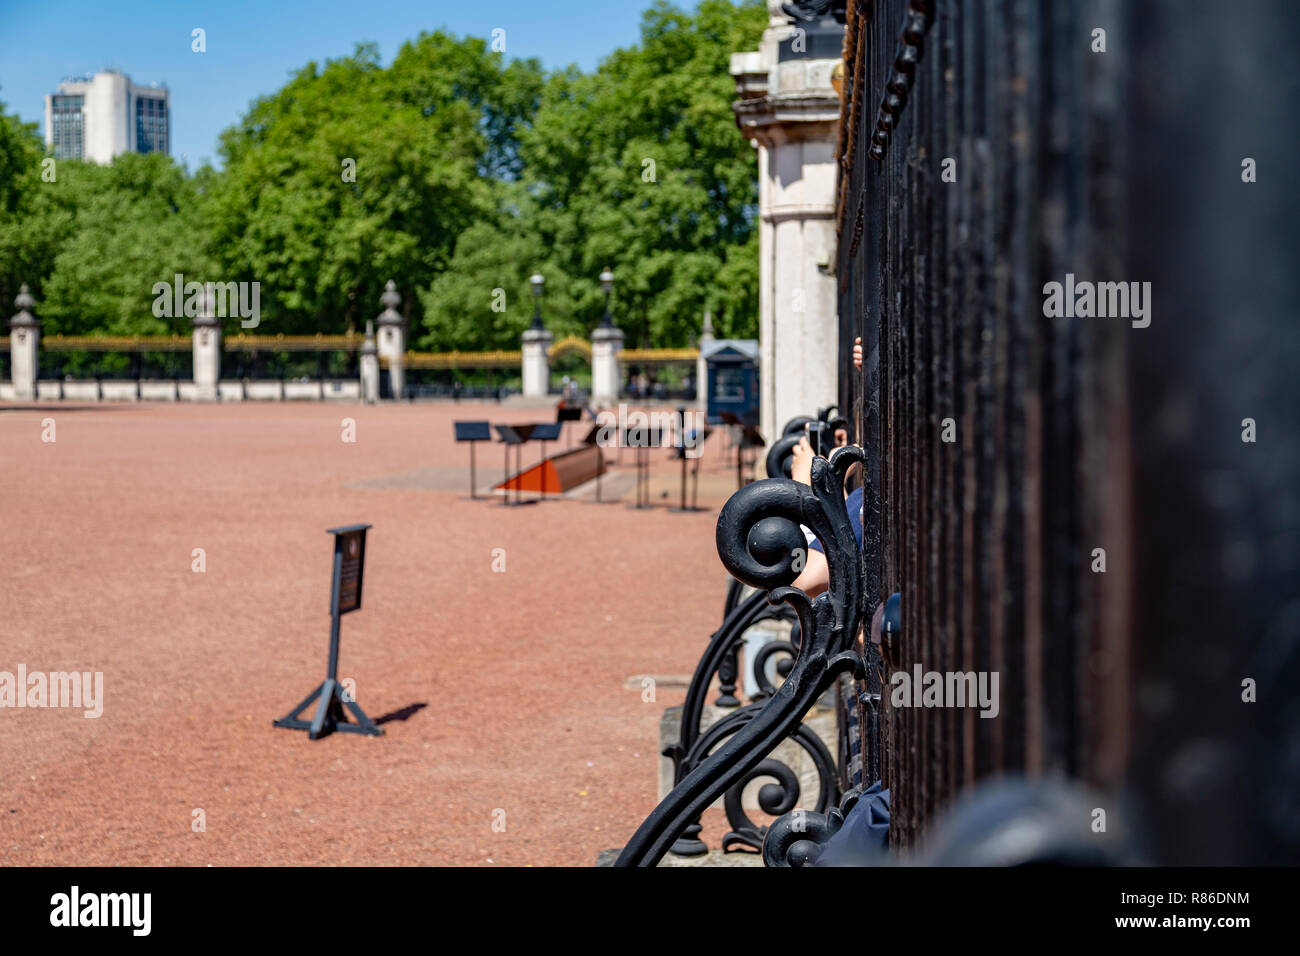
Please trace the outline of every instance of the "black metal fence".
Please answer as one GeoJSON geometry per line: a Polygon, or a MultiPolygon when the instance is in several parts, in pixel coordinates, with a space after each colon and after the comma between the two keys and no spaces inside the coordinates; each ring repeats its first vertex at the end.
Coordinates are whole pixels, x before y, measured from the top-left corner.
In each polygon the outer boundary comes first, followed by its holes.
{"type": "Polygon", "coordinates": [[[519,373],[492,368],[466,371],[455,369],[413,368],[405,371],[404,396],[409,399],[451,399],[455,401],[499,401],[512,392],[519,391],[519,373]]]}
{"type": "Polygon", "coordinates": [[[1300,8],[1279,1],[1232,10],[1208,3],[849,1],[839,272],[843,340],[862,334],[868,355],[861,376],[844,363],[842,404],[856,409],[868,457],[863,615],[892,592],[902,592],[902,637],[884,652],[883,694],[895,673],[981,671],[1000,674],[1000,716],[982,720],[975,709],[881,707],[882,777],[893,793],[892,845],[914,845],[962,789],[1000,772],[1066,776],[1131,800],[1131,813],[1113,810],[1151,859],[1212,864],[1300,857],[1300,823],[1280,806],[1300,782],[1299,615],[1294,598],[1300,552],[1300,369],[1296,331],[1298,193],[1288,157],[1297,139],[1294,103],[1300,8]],[[1147,316],[1054,315],[1047,283],[1148,283],[1147,316]],[[1270,420],[1268,443],[1243,441],[1249,420],[1270,420]],[[1270,175],[1246,179],[1247,157],[1270,175]],[[1244,701],[1249,681],[1258,682],[1257,704],[1244,701]]]}
{"type": "Polygon", "coordinates": [[[192,351],[153,350],[131,351],[88,351],[42,348],[39,352],[39,380],[116,381],[178,381],[191,379],[193,368],[192,351]]]}
{"type": "Polygon", "coordinates": [[[280,351],[265,349],[232,349],[224,352],[222,362],[222,378],[238,380],[301,380],[314,381],[337,380],[356,380],[359,376],[359,358],[356,349],[332,349],[280,351]]]}

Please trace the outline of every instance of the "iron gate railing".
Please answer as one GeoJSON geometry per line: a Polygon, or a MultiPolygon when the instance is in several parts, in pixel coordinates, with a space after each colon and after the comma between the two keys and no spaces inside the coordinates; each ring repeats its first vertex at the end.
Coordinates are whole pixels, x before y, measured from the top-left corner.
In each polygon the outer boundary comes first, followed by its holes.
{"type": "Polygon", "coordinates": [[[735,735],[689,771],[624,847],[621,865],[652,865],[704,806],[755,770],[840,672],[858,678],[841,750],[850,789],[837,811],[787,813],[768,829],[762,852],[769,865],[810,865],[866,796],[876,768],[891,792],[889,842],[930,862],[972,864],[1149,862],[1199,864],[1300,861],[1300,693],[1300,339],[1293,326],[1300,309],[1300,191],[1286,164],[1300,132],[1290,97],[1300,68],[1300,6],[1275,1],[1226,19],[1217,5],[1165,1],[1146,4],[849,0],[838,271],[845,340],[861,333],[866,353],[862,375],[842,369],[864,446],[813,461],[812,489],[781,477],[755,482],[731,497],[718,520],[718,552],[732,575],[796,609],[804,638],[788,679],[764,707],[736,715],[735,735]],[[949,701],[894,701],[895,678],[920,672],[997,675],[996,717],[949,701]],[[831,587],[812,602],[791,588],[787,557],[802,545],[801,523],[825,541],[831,587]],[[864,545],[858,561],[841,491],[848,455],[865,462],[864,545]],[[877,607],[884,621],[880,659],[857,629],[877,607]],[[1277,166],[1279,176],[1263,187],[1247,149],[1277,166]],[[1103,316],[1091,291],[1074,296],[1076,278],[1110,297],[1103,316]]]}
{"type": "Polygon", "coordinates": [[[1121,784],[1129,690],[1123,635],[1104,627],[1099,608],[1124,599],[1119,577],[1093,576],[1085,559],[1105,511],[1125,506],[1111,469],[1122,457],[1106,408],[1116,401],[1112,358],[1122,353],[1122,333],[1112,327],[1043,319],[1039,289],[1050,276],[1122,274],[1110,242],[1122,198],[1114,167],[1117,74],[1091,69],[1083,5],[1026,3],[978,4],[894,0],[875,4],[868,21],[858,4],[848,34],[858,55],[851,69],[852,110],[841,251],[843,314],[852,318],[868,349],[867,376],[859,407],[871,458],[865,596],[869,604],[897,591],[902,595],[902,636],[884,652],[883,685],[888,695],[895,675],[930,672],[999,675],[998,719],[981,718],[975,708],[881,708],[883,781],[892,791],[891,844],[910,846],[958,792],[995,773],[1063,774],[1109,790],[1121,784]],[[1109,662],[1103,673],[1090,665],[1100,654],[1109,662]]]}
{"type": "Polygon", "coordinates": [[[864,373],[842,367],[842,405],[856,409],[868,459],[862,616],[893,591],[902,593],[902,637],[885,651],[884,681],[913,670],[998,672],[1000,716],[983,720],[971,709],[882,707],[882,777],[892,792],[891,845],[913,847],[962,791],[998,773],[1070,777],[1105,793],[1115,821],[1127,819],[1151,859],[1205,863],[1297,858],[1300,826],[1274,803],[1300,780],[1300,703],[1293,692],[1300,660],[1295,594],[1300,456],[1295,328],[1297,260],[1297,191],[1289,172],[1265,186],[1243,180],[1244,157],[1265,154],[1284,164],[1298,125],[1286,98],[1297,70],[1295,5],[1268,2],[1227,14],[1217,3],[849,1],[838,269],[843,340],[864,336],[864,373]],[[1048,283],[1150,282],[1156,304],[1146,317],[1048,314],[1048,283]],[[1284,433],[1263,455],[1240,439],[1250,408],[1286,409],[1284,433]],[[1242,699],[1245,680],[1275,687],[1279,696],[1252,709],[1242,699]],[[1290,501],[1267,519],[1253,501],[1290,501]],[[1132,813],[1118,811],[1118,794],[1133,799],[1132,813]],[[1249,382],[1233,369],[1248,362],[1249,382]]]}

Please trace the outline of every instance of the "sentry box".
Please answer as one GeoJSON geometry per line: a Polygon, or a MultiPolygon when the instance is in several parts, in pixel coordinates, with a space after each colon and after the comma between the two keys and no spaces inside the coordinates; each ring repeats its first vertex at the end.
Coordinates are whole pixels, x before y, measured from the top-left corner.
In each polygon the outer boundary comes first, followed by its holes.
{"type": "Polygon", "coordinates": [[[286,716],[273,722],[276,727],[308,730],[310,739],[316,739],[335,730],[376,736],[384,734],[343,688],[337,677],[341,615],[361,608],[365,553],[366,532],[371,526],[366,523],[327,530],[334,538],[333,573],[330,605],[331,629],[327,676],[324,682],[286,716]],[[313,719],[309,722],[299,717],[315,701],[317,705],[313,719]],[[357,723],[349,722],[346,711],[353,713],[357,723]]]}

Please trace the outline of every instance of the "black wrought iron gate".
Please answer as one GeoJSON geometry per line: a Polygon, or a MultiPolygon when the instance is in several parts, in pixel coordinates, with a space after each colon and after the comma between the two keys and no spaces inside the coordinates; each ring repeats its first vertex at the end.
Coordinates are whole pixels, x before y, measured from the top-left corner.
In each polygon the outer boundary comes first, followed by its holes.
{"type": "Polygon", "coordinates": [[[960,790],[1002,771],[1073,777],[1133,805],[1114,812],[1152,860],[1202,863],[1296,859],[1300,851],[1294,796],[1300,789],[1300,369],[1296,97],[1300,69],[1300,6],[1282,2],[1250,4],[912,0],[848,1],[838,268],[843,342],[862,334],[868,355],[861,375],[844,365],[842,407],[855,408],[868,458],[863,620],[891,592],[902,593],[902,638],[884,650],[885,695],[899,671],[999,673],[999,717],[986,720],[973,708],[881,707],[882,775],[892,794],[891,844],[912,847],[960,790]],[[1056,315],[1047,283],[1138,283],[1122,315],[1056,315]],[[1244,702],[1246,680],[1258,684],[1256,703],[1244,702]]]}

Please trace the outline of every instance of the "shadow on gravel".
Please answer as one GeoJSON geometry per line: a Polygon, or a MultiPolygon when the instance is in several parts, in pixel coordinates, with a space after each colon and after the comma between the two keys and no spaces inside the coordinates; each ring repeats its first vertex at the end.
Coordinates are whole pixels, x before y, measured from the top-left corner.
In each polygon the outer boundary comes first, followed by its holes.
{"type": "Polygon", "coordinates": [[[428,706],[426,702],[422,702],[409,705],[405,707],[391,712],[374,719],[374,723],[378,725],[397,720],[406,721],[420,710],[428,706]]]}

